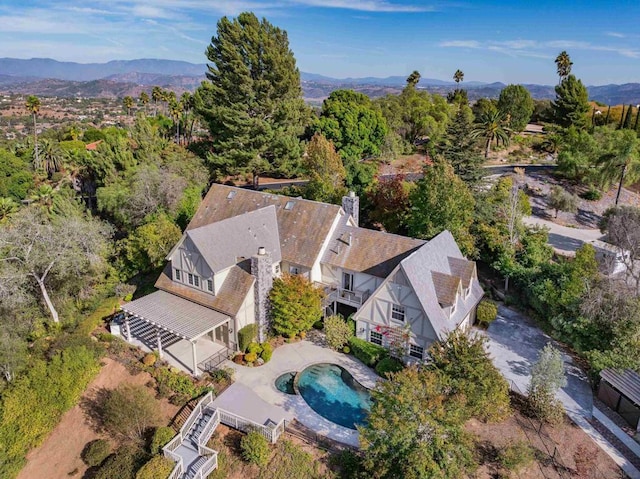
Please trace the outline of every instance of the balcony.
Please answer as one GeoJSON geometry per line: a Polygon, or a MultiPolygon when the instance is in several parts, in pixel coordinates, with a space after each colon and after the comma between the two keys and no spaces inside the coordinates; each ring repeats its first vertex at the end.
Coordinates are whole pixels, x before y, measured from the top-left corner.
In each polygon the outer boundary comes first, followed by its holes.
{"type": "Polygon", "coordinates": [[[325,300],[328,306],[335,301],[352,306],[359,307],[370,297],[370,291],[350,291],[342,288],[332,287],[331,289],[327,288],[325,300]]]}

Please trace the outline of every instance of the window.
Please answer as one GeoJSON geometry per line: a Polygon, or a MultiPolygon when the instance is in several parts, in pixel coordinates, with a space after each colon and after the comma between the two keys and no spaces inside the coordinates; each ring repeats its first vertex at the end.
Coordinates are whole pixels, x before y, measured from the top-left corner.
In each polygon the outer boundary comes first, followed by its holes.
{"type": "Polygon", "coordinates": [[[392,319],[403,322],[405,321],[405,306],[395,305],[396,304],[392,305],[392,319]]]}
{"type": "Polygon", "coordinates": [[[235,196],[237,192],[235,191],[230,191],[227,196],[227,199],[233,199],[235,196]]]}
{"type": "Polygon", "coordinates": [[[347,291],[353,291],[354,281],[353,274],[343,272],[343,275],[342,288],[347,291]]]}
{"type": "Polygon", "coordinates": [[[199,276],[195,275],[194,276],[194,285],[197,287],[201,286],[200,285],[200,280],[199,276]]]}
{"type": "Polygon", "coordinates": [[[382,345],[382,334],[374,331],[371,331],[370,334],[370,342],[378,345],[382,345]]]}
{"type": "Polygon", "coordinates": [[[423,359],[424,353],[424,348],[413,344],[411,344],[410,347],[410,356],[415,358],[422,359],[423,359]]]}
{"type": "Polygon", "coordinates": [[[208,279],[207,282],[207,289],[209,292],[213,292],[213,281],[210,279],[208,279]]]}
{"type": "Polygon", "coordinates": [[[191,285],[195,284],[194,283],[194,278],[193,274],[189,273],[188,274],[188,283],[191,285]]]}
{"type": "Polygon", "coordinates": [[[287,201],[287,202],[284,207],[284,209],[288,211],[292,210],[295,203],[294,201],[287,201]]]}
{"type": "Polygon", "coordinates": [[[289,273],[293,275],[298,275],[300,272],[298,267],[296,266],[290,266],[289,269],[289,273]]]}
{"type": "Polygon", "coordinates": [[[276,264],[274,268],[274,270],[276,275],[280,275],[281,271],[281,267],[280,264],[276,264]]]}
{"type": "Polygon", "coordinates": [[[181,281],[181,271],[179,269],[175,269],[174,279],[177,281],[181,281]]]}

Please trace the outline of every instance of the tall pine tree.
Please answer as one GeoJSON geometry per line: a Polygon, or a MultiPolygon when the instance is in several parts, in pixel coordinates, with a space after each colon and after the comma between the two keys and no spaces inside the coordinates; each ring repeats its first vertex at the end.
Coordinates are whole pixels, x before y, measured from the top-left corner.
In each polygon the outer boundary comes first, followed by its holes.
{"type": "Polygon", "coordinates": [[[570,74],[555,88],[556,94],[556,99],[552,105],[554,113],[555,122],[562,127],[568,127],[573,126],[579,129],[585,129],[588,125],[587,112],[591,109],[588,100],[588,93],[586,88],[581,81],[574,76],[570,74]]]}
{"type": "Polygon", "coordinates": [[[210,159],[219,174],[251,173],[256,187],[258,175],[272,171],[287,175],[292,173],[298,168],[303,149],[300,138],[310,120],[310,113],[303,101],[299,73],[293,53],[290,49],[286,32],[272,25],[265,19],[260,20],[252,13],[245,12],[233,19],[224,16],[217,24],[217,36],[213,37],[206,53],[209,61],[207,79],[196,93],[196,107],[209,126],[213,143],[213,152],[210,159]]]}
{"type": "Polygon", "coordinates": [[[481,176],[480,168],[483,161],[482,156],[478,153],[477,142],[471,133],[474,128],[473,123],[473,114],[470,108],[465,105],[461,105],[457,108],[454,116],[450,121],[443,139],[436,148],[437,152],[452,166],[455,174],[467,183],[473,183],[479,180],[481,176]]]}

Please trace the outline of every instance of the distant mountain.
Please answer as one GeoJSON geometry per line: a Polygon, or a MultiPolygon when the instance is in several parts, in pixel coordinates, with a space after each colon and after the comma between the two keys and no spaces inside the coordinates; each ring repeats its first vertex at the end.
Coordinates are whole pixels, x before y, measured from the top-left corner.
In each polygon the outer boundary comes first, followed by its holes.
{"type": "MultiPolygon", "coordinates": [[[[152,59],[124,60],[85,64],[38,58],[28,59],[0,58],[0,91],[51,96],[121,97],[127,95],[135,96],[144,90],[149,91],[154,84],[181,93],[185,91],[193,91],[205,77],[206,64],[196,64],[180,61],[152,59]]],[[[312,103],[319,103],[333,91],[340,88],[351,88],[375,98],[386,94],[399,92],[406,84],[406,76],[350,78],[340,79],[301,71],[301,80],[305,98],[312,103]]],[[[620,85],[587,86],[591,99],[608,104],[640,104],[640,82],[620,85]]],[[[483,97],[497,98],[501,90],[506,86],[502,83],[465,82],[460,87],[467,89],[470,101],[483,97]]],[[[422,77],[418,87],[430,92],[445,95],[457,86],[454,82],[422,77]]],[[[554,86],[527,84],[525,86],[536,99],[555,99],[554,86]]]]}

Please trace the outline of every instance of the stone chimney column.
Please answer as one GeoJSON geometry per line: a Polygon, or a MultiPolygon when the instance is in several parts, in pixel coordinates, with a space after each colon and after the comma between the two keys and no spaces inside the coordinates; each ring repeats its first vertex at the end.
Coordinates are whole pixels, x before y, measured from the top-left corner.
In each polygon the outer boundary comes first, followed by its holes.
{"type": "Polygon", "coordinates": [[[257,254],[251,257],[251,273],[255,278],[254,290],[255,294],[255,319],[258,331],[258,340],[262,342],[266,341],[270,327],[269,308],[269,293],[273,285],[272,262],[271,254],[267,252],[264,247],[260,247],[257,254]]]}
{"type": "Polygon", "coordinates": [[[342,201],[342,208],[347,214],[352,216],[357,226],[359,225],[359,197],[351,190],[347,196],[343,196],[342,201]]]}

